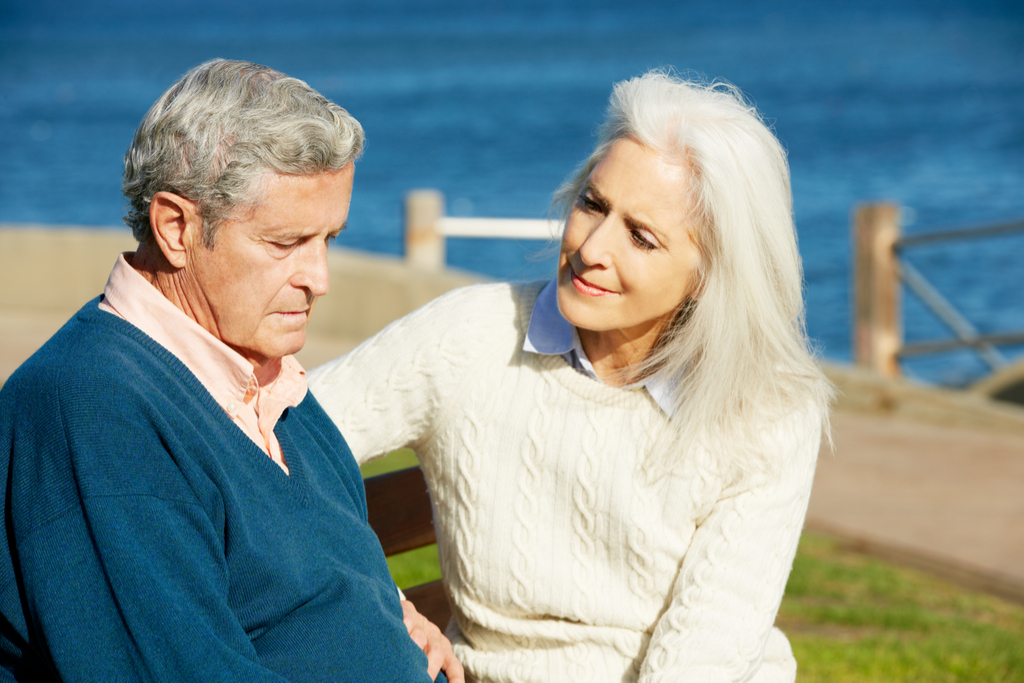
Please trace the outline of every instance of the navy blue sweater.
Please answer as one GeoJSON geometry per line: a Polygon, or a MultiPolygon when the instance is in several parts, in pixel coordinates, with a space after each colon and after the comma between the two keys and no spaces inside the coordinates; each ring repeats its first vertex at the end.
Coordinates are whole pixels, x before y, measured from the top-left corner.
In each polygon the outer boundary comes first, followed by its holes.
{"type": "Polygon", "coordinates": [[[343,438],[311,394],[283,414],[275,430],[291,472],[289,477],[243,433],[182,363],[132,325],[97,308],[98,298],[83,308],[7,381],[0,394],[0,473],[3,477],[0,563],[0,680],[135,681],[428,681],[425,656],[407,635],[398,599],[380,545],[366,521],[365,496],[359,471],[343,438]]]}

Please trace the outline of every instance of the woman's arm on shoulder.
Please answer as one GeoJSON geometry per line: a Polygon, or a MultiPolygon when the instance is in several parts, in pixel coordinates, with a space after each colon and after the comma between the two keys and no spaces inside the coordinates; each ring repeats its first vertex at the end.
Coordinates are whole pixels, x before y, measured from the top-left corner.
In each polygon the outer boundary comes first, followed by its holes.
{"type": "MultiPolygon", "coordinates": [[[[675,582],[671,602],[655,628],[642,669],[640,681],[708,682],[746,681],[761,664],[797,548],[810,495],[821,436],[821,415],[811,408],[772,425],[770,440],[778,466],[769,473],[746,474],[741,483],[727,488],[695,532],[675,582]]],[[[780,671],[779,680],[793,680],[787,673],[780,671]]]]}
{"type": "Polygon", "coordinates": [[[344,436],[358,462],[362,463],[398,448],[415,447],[433,433],[438,418],[474,361],[487,348],[486,319],[493,314],[493,308],[510,299],[510,286],[496,284],[471,286],[452,291],[393,323],[346,355],[317,368],[309,373],[309,388],[344,436]]]}

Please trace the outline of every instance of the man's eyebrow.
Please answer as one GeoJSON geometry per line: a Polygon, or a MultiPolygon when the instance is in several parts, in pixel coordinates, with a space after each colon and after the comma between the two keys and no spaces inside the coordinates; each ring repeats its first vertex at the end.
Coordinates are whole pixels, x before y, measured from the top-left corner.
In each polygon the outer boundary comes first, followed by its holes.
{"type": "MultiPolygon", "coordinates": [[[[297,239],[305,237],[313,237],[317,233],[310,233],[310,231],[301,227],[289,226],[272,226],[267,229],[266,234],[268,238],[279,239],[285,239],[290,238],[297,239]]],[[[341,225],[331,230],[329,234],[334,235],[339,234],[348,227],[347,221],[341,225]]]]}

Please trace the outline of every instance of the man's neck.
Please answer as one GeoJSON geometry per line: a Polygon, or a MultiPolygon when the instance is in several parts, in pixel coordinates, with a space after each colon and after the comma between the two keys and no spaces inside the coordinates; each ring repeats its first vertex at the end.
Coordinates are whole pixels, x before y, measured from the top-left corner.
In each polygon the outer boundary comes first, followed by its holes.
{"type": "MultiPolygon", "coordinates": [[[[149,242],[142,242],[134,255],[126,255],[125,258],[129,265],[153,286],[176,307],[198,323],[202,324],[200,317],[189,303],[188,298],[183,294],[182,269],[174,268],[156,245],[149,242]]],[[[235,349],[252,363],[255,376],[260,386],[267,386],[277,379],[281,370],[281,359],[263,359],[262,363],[254,360],[240,350],[235,349]]],[[[209,332],[219,338],[216,332],[203,325],[209,332]]]]}
{"type": "MultiPolygon", "coordinates": [[[[134,254],[125,256],[127,263],[152,285],[166,298],[185,313],[189,315],[189,307],[184,304],[184,297],[180,295],[181,290],[180,281],[180,270],[172,266],[157,246],[149,242],[142,242],[134,254]]],[[[196,316],[190,315],[194,320],[196,316]]]]}

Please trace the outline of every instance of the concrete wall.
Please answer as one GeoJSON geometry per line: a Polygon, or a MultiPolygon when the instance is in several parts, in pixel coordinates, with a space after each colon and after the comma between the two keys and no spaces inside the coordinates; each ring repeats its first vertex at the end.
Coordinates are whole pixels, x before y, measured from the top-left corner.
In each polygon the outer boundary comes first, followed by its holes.
{"type": "MultiPolygon", "coordinates": [[[[79,308],[101,292],[119,252],[135,250],[136,244],[127,228],[92,229],[79,227],[0,224],[0,384],[79,308]]],[[[308,330],[306,347],[297,356],[304,367],[313,368],[347,351],[394,320],[454,288],[483,280],[481,276],[453,271],[433,273],[410,270],[400,258],[332,249],[329,255],[331,292],[318,301],[308,330]]]]}
{"type": "MultiPolygon", "coordinates": [[[[0,310],[31,313],[53,313],[69,316],[86,302],[101,293],[118,253],[135,250],[136,243],[127,228],[96,229],[62,226],[0,225],[0,310]]],[[[361,340],[382,329],[386,324],[454,288],[483,280],[481,276],[453,271],[430,273],[411,270],[398,258],[332,248],[329,257],[331,293],[317,302],[309,333],[318,336],[338,336],[361,340]]]]}
{"type": "MultiPolygon", "coordinates": [[[[0,383],[84,303],[100,293],[118,253],[136,248],[128,229],[89,229],[76,227],[0,225],[0,383]]],[[[307,337],[307,346],[298,357],[305,367],[311,368],[345,352],[392,321],[451,289],[485,279],[479,276],[451,271],[435,273],[412,270],[399,258],[335,249],[330,254],[331,293],[317,302],[307,337]]],[[[859,368],[827,364],[823,367],[839,389],[837,410],[884,415],[921,422],[1024,434],[1024,409],[1011,404],[995,402],[982,395],[925,386],[898,379],[888,379],[859,368]]]]}
{"type": "Polygon", "coordinates": [[[839,411],[878,415],[947,427],[972,429],[1020,435],[1024,434],[1024,408],[1017,404],[993,400],[987,395],[920,384],[900,378],[888,378],[860,367],[825,363],[822,368],[836,386],[838,392],[835,408],[839,411]]]}
{"type": "Polygon", "coordinates": [[[485,280],[482,276],[450,270],[439,272],[424,272],[411,269],[398,258],[332,248],[328,258],[331,280],[330,294],[318,300],[309,328],[310,333],[317,336],[341,336],[365,339],[392,322],[452,289],[485,280]]]}
{"type": "Polygon", "coordinates": [[[119,252],[134,250],[136,243],[127,228],[103,230],[64,226],[0,225],[0,307],[9,311],[70,314],[101,292],[119,252]]]}

